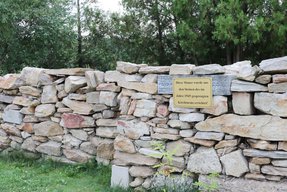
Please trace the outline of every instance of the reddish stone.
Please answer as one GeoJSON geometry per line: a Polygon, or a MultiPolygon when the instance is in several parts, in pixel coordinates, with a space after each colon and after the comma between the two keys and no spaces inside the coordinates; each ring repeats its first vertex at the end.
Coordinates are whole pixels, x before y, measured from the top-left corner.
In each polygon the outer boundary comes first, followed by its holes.
{"type": "Polygon", "coordinates": [[[20,129],[28,133],[33,133],[34,132],[33,129],[33,124],[31,123],[25,123],[21,125],[20,129]]]}
{"type": "Polygon", "coordinates": [[[169,115],[169,111],[167,106],[165,105],[159,105],[157,108],[157,116],[161,117],[165,117],[169,115]]]}
{"type": "Polygon", "coordinates": [[[3,77],[0,77],[0,88],[3,89],[14,89],[19,87],[24,83],[19,79],[19,75],[15,74],[8,74],[3,77]]]}
{"type": "Polygon", "coordinates": [[[128,113],[128,115],[132,115],[134,113],[136,106],[136,102],[137,104],[136,100],[132,100],[132,101],[129,108],[128,113]]]}
{"type": "Polygon", "coordinates": [[[66,113],[65,113],[62,115],[62,119],[60,125],[66,128],[82,128],[91,127],[95,127],[95,122],[93,118],[92,117],[84,116],[78,114],[66,113]]]}

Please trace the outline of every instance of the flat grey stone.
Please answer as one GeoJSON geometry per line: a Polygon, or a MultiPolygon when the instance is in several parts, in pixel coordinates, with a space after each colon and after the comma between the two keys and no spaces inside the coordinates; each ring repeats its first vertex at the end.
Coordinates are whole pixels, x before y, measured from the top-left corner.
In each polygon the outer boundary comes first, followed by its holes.
{"type": "Polygon", "coordinates": [[[23,114],[19,113],[21,112],[16,110],[11,110],[7,109],[9,110],[4,110],[4,112],[2,116],[4,122],[19,124],[21,124],[23,120],[23,114]]]}
{"type": "Polygon", "coordinates": [[[287,152],[281,151],[264,151],[253,149],[245,149],[243,150],[244,156],[255,157],[265,157],[275,159],[287,159],[287,152]]]}

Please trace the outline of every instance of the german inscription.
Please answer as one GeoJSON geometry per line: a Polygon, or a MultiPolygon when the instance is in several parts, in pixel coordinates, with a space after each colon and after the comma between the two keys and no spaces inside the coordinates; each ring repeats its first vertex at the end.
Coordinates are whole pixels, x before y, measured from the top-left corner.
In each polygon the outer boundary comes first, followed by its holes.
{"type": "Polygon", "coordinates": [[[173,93],[174,105],[175,107],[186,108],[207,108],[212,106],[212,78],[200,77],[194,77],[192,78],[177,78],[173,79],[173,93]]]}
{"type": "MultiPolygon", "coordinates": [[[[234,78],[235,80],[235,76],[231,75],[211,75],[203,77],[211,77],[212,79],[212,93],[214,96],[227,95],[231,95],[231,83],[234,78]]],[[[172,86],[172,82],[174,78],[178,78],[182,77],[184,78],[188,78],[201,77],[199,76],[191,75],[177,76],[163,75],[159,75],[158,78],[158,93],[161,94],[173,94],[172,86]]]]}

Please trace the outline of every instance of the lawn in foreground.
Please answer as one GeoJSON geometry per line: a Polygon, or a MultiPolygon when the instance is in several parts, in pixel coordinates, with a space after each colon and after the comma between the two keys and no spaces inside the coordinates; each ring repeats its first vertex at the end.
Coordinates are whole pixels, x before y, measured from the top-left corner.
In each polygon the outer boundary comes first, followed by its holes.
{"type": "Polygon", "coordinates": [[[8,157],[0,157],[0,191],[7,192],[47,192],[117,192],[123,192],[126,190],[118,189],[112,189],[109,187],[110,183],[111,169],[107,166],[97,165],[96,163],[92,163],[81,165],[70,165],[47,161],[43,161],[33,160],[25,158],[21,155],[11,155],[8,157]]]}

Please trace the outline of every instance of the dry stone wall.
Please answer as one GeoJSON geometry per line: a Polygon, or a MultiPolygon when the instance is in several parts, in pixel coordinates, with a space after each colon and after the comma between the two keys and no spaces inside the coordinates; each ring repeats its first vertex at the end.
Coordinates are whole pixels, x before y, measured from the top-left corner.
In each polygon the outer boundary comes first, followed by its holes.
{"type": "Polygon", "coordinates": [[[180,175],[190,175],[194,174],[205,175],[212,173],[238,178],[263,181],[283,181],[287,175],[287,57],[263,60],[258,66],[252,66],[250,61],[243,61],[227,66],[222,66],[215,64],[196,66],[189,64],[158,67],[124,62],[117,62],[117,70],[104,72],[81,68],[67,69],[43,69],[27,67],[22,70],[21,74],[9,74],[0,78],[0,103],[1,117],[0,140],[0,151],[4,154],[12,150],[20,150],[58,161],[70,163],[83,163],[94,157],[99,162],[113,165],[112,185],[116,185],[149,188],[155,179],[151,179],[157,173],[180,175]],[[214,84],[213,106],[209,108],[178,108],[173,106],[173,96],[169,81],[174,77],[192,77],[191,75],[212,77],[214,84]],[[159,79],[167,79],[166,87],[159,87],[159,79]],[[167,158],[167,154],[172,155],[172,159],[167,158]]]}

